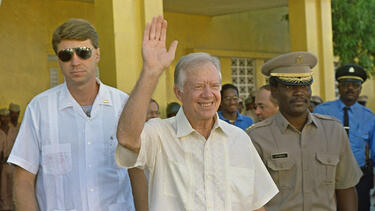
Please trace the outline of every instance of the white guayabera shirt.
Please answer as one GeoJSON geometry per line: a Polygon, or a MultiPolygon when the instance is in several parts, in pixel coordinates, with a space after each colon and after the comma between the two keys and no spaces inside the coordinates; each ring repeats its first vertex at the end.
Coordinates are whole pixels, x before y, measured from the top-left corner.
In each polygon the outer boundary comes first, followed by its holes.
{"type": "Polygon", "coordinates": [[[277,188],[262,162],[248,135],[241,129],[222,121],[216,115],[216,122],[207,140],[191,127],[181,108],[176,117],[165,119],[151,119],[146,123],[141,135],[141,148],[138,155],[119,145],[116,151],[116,162],[122,167],[137,167],[144,168],[148,178],[149,190],[149,204],[150,210],[157,211],[161,210],[166,211],[187,210],[195,211],[199,210],[216,211],[223,211],[254,210],[260,208],[278,192],[277,188]]]}
{"type": "Polygon", "coordinates": [[[65,84],[60,85],[44,92],[35,97],[28,106],[17,138],[10,156],[8,162],[19,166],[36,175],[36,192],[39,208],[43,211],[89,211],[134,211],[133,199],[127,170],[117,166],[114,159],[117,142],[116,136],[117,122],[122,109],[128,97],[125,93],[103,84],[98,81],[100,87],[91,111],[91,118],[86,115],[79,104],[72,97],[65,84]]]}

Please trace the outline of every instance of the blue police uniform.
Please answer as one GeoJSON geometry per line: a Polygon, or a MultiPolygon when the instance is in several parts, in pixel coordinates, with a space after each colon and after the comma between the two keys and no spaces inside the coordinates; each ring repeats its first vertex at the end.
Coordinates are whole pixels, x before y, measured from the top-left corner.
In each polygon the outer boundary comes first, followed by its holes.
{"type": "Polygon", "coordinates": [[[230,124],[232,124],[238,127],[239,127],[244,130],[251,126],[251,125],[255,123],[253,121],[250,117],[240,114],[237,110],[237,118],[234,123],[230,122],[231,121],[227,119],[221,114],[223,113],[222,111],[218,111],[219,118],[230,124]]]}
{"type": "MultiPolygon", "coordinates": [[[[356,102],[356,103],[349,107],[348,113],[349,115],[349,138],[351,147],[354,155],[360,167],[364,167],[366,163],[365,156],[365,150],[366,144],[369,144],[372,159],[375,160],[375,145],[373,144],[375,140],[375,115],[368,108],[363,106],[356,102]]],[[[344,121],[344,108],[346,105],[340,100],[326,102],[314,108],[314,113],[318,113],[332,116],[340,120],[342,124],[344,121]]]]}
{"type": "Polygon", "coordinates": [[[323,103],[315,108],[314,112],[333,116],[340,120],[348,134],[352,151],[363,173],[363,175],[356,187],[358,198],[358,211],[370,211],[370,191],[373,186],[373,167],[372,162],[375,157],[374,135],[375,129],[375,115],[367,108],[354,101],[345,94],[350,89],[359,94],[361,90],[359,84],[362,85],[368,77],[366,71],[360,66],[356,64],[346,64],[336,69],[335,77],[339,84],[340,95],[344,94],[339,100],[323,103]],[[372,158],[366,157],[366,146],[368,144],[371,157],[372,158]],[[345,105],[344,101],[347,101],[345,105]]]}

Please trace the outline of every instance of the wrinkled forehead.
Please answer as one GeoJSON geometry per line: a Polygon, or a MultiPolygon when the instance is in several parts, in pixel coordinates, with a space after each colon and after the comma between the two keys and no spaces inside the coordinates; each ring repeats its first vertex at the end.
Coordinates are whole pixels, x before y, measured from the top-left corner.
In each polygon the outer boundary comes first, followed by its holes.
{"type": "Polygon", "coordinates": [[[194,83],[197,82],[220,82],[221,78],[219,73],[215,66],[210,62],[204,62],[206,63],[197,64],[186,69],[184,73],[185,74],[186,82],[194,83]]]}
{"type": "Polygon", "coordinates": [[[256,95],[255,100],[259,99],[260,98],[267,97],[267,98],[271,95],[271,91],[266,89],[261,89],[256,95]]]}

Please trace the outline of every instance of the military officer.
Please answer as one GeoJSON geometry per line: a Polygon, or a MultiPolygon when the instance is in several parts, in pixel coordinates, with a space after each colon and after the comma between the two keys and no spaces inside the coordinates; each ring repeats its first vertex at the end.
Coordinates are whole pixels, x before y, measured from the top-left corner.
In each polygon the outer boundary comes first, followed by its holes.
{"type": "Polygon", "coordinates": [[[18,130],[20,126],[20,123],[18,121],[20,114],[20,106],[18,104],[10,103],[9,105],[9,109],[10,115],[9,113],[10,118],[10,122],[9,126],[12,127],[16,128],[18,130]]]}
{"type": "Polygon", "coordinates": [[[310,113],[308,109],[311,95],[311,85],[313,81],[311,69],[317,64],[317,57],[307,52],[292,52],[274,58],[265,63],[261,72],[269,78],[272,96],[279,102],[279,111],[271,117],[256,124],[247,131],[267,168],[280,191],[265,207],[267,211],[333,211],[356,210],[357,200],[354,186],[358,183],[362,173],[353,156],[347,136],[339,122],[332,117],[310,113]]]}
{"type": "Polygon", "coordinates": [[[0,145],[2,145],[0,153],[1,160],[0,165],[1,165],[0,178],[0,210],[3,211],[14,210],[13,195],[13,183],[14,167],[6,163],[9,155],[12,148],[18,132],[18,129],[14,127],[11,127],[9,123],[10,119],[10,113],[8,109],[4,108],[0,110],[0,145]]]}
{"type": "Polygon", "coordinates": [[[373,188],[373,176],[372,161],[375,156],[375,148],[374,144],[375,136],[375,115],[366,107],[359,104],[358,99],[362,88],[362,84],[367,80],[367,75],[365,71],[361,66],[353,64],[349,64],[339,67],[336,71],[335,77],[338,82],[338,86],[340,97],[338,100],[326,102],[316,107],[314,111],[316,113],[324,114],[332,116],[341,121],[347,132],[349,137],[351,148],[357,161],[363,172],[363,176],[356,187],[358,195],[358,199],[359,211],[370,211],[370,189],[373,188]],[[366,148],[370,149],[371,158],[368,152],[366,152],[366,148]]]}

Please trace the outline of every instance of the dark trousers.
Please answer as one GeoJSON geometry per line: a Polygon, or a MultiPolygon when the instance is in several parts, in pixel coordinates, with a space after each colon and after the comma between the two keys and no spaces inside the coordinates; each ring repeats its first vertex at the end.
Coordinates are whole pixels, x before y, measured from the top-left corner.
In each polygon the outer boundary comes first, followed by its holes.
{"type": "Polygon", "coordinates": [[[372,166],[368,167],[361,167],[363,174],[359,182],[356,186],[357,193],[358,197],[358,211],[369,211],[370,209],[370,189],[372,189],[373,185],[373,173],[372,166]]]}

